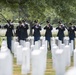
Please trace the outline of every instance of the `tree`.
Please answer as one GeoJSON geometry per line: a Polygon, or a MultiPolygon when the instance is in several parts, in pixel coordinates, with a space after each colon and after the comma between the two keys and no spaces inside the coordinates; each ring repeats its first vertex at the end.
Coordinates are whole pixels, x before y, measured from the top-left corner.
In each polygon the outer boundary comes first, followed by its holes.
{"type": "Polygon", "coordinates": [[[61,18],[66,22],[72,21],[72,19],[75,19],[76,15],[75,17],[76,13],[75,10],[76,12],[76,0],[1,0],[0,3],[1,8],[6,7],[8,7],[12,9],[13,11],[18,10],[17,12],[21,14],[23,16],[20,16],[20,18],[23,17],[21,18],[25,17],[23,18],[33,21],[31,20],[39,19],[39,21],[42,21],[47,19],[47,17],[51,17],[52,21],[54,18],[55,17],[60,17],[61,18]],[[48,14],[46,13],[48,10],[48,14]]]}

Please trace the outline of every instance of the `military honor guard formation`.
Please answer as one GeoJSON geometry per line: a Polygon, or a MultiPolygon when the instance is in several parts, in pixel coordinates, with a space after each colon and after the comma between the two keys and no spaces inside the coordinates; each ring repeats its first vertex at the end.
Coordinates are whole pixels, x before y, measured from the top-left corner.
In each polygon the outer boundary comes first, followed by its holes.
{"type": "MultiPolygon", "coordinates": [[[[66,68],[71,66],[71,60],[73,56],[73,67],[75,67],[76,67],[76,57],[75,40],[75,36],[76,26],[73,26],[72,23],[69,23],[70,26],[68,27],[63,24],[59,21],[58,24],[59,24],[57,28],[56,26],[57,33],[57,37],[53,37],[52,35],[53,31],[53,27],[48,20],[47,22],[46,20],[46,25],[43,29],[45,30],[45,34],[43,37],[41,34],[42,27],[41,26],[38,22],[38,20],[36,20],[35,19],[34,24],[31,28],[33,33],[33,36],[29,36],[28,32],[29,28],[28,24],[26,24],[25,20],[19,21],[18,24],[20,25],[16,26],[16,29],[14,29],[14,26],[12,22],[10,21],[12,20],[7,20],[7,24],[5,25],[1,25],[0,28],[3,29],[7,29],[5,35],[7,39],[6,40],[4,39],[1,44],[0,57],[0,75],[13,75],[13,58],[16,58],[16,64],[21,66],[21,74],[24,75],[28,75],[29,72],[32,75],[45,75],[47,59],[47,53],[49,48],[50,54],[52,54],[52,66],[56,73],[56,75],[71,75],[69,74],[73,71],[68,71],[66,74],[66,68]],[[68,36],[65,36],[64,31],[67,30],[68,34],[68,36]]],[[[76,68],[72,68],[74,69],[76,68]]]]}

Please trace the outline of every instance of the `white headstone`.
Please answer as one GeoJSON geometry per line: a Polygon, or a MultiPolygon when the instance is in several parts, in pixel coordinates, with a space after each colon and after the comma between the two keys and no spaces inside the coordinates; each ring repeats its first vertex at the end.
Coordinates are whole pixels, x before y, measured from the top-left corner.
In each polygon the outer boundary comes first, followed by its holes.
{"type": "Polygon", "coordinates": [[[34,37],[30,37],[31,45],[34,45],[34,37]]]}
{"type": "Polygon", "coordinates": [[[70,44],[69,42],[70,50],[70,51],[72,57],[73,55],[74,48],[73,41],[72,39],[70,44]]]}
{"type": "Polygon", "coordinates": [[[58,46],[58,41],[59,41],[58,37],[55,37],[55,41],[57,46],[58,46]]]}
{"type": "Polygon", "coordinates": [[[31,45],[31,53],[34,49],[34,45],[31,45]]]}
{"type": "Polygon", "coordinates": [[[58,51],[58,46],[54,46],[52,49],[52,57],[53,65],[52,65],[55,70],[55,66],[56,59],[55,55],[56,57],[55,53],[57,49],[58,51]]]}
{"type": "Polygon", "coordinates": [[[41,51],[39,50],[34,50],[32,53],[32,75],[44,75],[44,70],[43,67],[44,69],[43,65],[44,61],[43,63],[43,56],[41,51]]]}
{"type": "Polygon", "coordinates": [[[14,57],[17,57],[17,46],[19,46],[19,42],[14,42],[14,57]]]}
{"type": "Polygon", "coordinates": [[[76,48],[74,51],[74,67],[76,67],[76,48]]]}
{"type": "Polygon", "coordinates": [[[25,42],[25,47],[28,47],[30,50],[31,47],[30,42],[25,42]]]}
{"type": "Polygon", "coordinates": [[[65,73],[64,75],[76,75],[76,67],[74,67],[72,68],[65,73]]]}
{"type": "Polygon", "coordinates": [[[30,70],[30,52],[28,47],[24,47],[22,50],[22,63],[21,72],[22,74],[26,74],[27,75],[28,72],[29,74],[30,70]]]}
{"type": "Polygon", "coordinates": [[[39,48],[40,44],[39,46],[39,41],[35,41],[35,43],[34,50],[38,50],[40,47],[39,48]]]}
{"type": "Polygon", "coordinates": [[[43,59],[42,63],[44,64],[42,64],[44,72],[45,72],[46,68],[47,58],[47,52],[44,50],[46,50],[45,47],[40,47],[40,51],[42,51],[42,61],[43,59]]]}
{"type": "Polygon", "coordinates": [[[65,45],[61,43],[60,45],[60,49],[64,49],[65,45]]]}
{"type": "Polygon", "coordinates": [[[69,45],[66,45],[64,48],[64,54],[65,62],[65,66],[70,66],[71,64],[71,60],[70,49],[69,45]]]}
{"type": "Polygon", "coordinates": [[[64,37],[64,43],[65,45],[69,45],[69,37],[64,37]]]}
{"type": "Polygon", "coordinates": [[[64,75],[65,73],[65,68],[64,55],[63,50],[58,49],[56,52],[56,58],[55,65],[56,75],[64,75]]]}
{"type": "Polygon", "coordinates": [[[25,46],[25,41],[24,40],[20,40],[20,46],[21,44],[24,48],[25,46]]]}
{"type": "Polygon", "coordinates": [[[0,52],[0,75],[13,75],[13,62],[12,55],[10,53],[4,52],[0,52]]]}
{"type": "Polygon", "coordinates": [[[12,40],[11,49],[14,54],[14,44],[15,40],[12,40]]]}
{"type": "Polygon", "coordinates": [[[22,46],[20,45],[18,46],[17,47],[17,65],[21,65],[22,63],[22,46]]]}
{"type": "Polygon", "coordinates": [[[55,44],[55,38],[53,36],[51,39],[51,44],[55,44]]]}
{"type": "Polygon", "coordinates": [[[3,46],[2,45],[1,50],[0,52],[10,54],[11,53],[9,49],[5,46],[3,46]]]}
{"type": "Polygon", "coordinates": [[[5,40],[3,40],[1,46],[6,46],[7,48],[7,41],[5,40]]]}
{"type": "Polygon", "coordinates": [[[59,40],[58,43],[58,47],[61,48],[62,41],[59,40]]]}

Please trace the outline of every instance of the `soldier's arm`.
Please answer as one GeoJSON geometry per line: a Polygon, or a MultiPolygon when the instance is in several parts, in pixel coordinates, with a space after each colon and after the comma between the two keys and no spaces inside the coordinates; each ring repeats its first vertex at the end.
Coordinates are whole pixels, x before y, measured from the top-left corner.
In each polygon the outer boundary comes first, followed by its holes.
{"type": "Polygon", "coordinates": [[[43,28],[46,29],[46,26],[43,28]]]}
{"type": "Polygon", "coordinates": [[[65,27],[63,27],[63,31],[65,31],[65,27]]]}
{"type": "Polygon", "coordinates": [[[76,27],[74,25],[74,31],[76,31],[76,27]]]}
{"type": "Polygon", "coordinates": [[[12,29],[14,29],[14,25],[12,25],[12,29]]]}
{"type": "Polygon", "coordinates": [[[41,26],[39,26],[39,30],[41,30],[41,26]]]}
{"type": "Polygon", "coordinates": [[[26,29],[29,29],[28,25],[26,25],[26,29]]]}
{"type": "Polygon", "coordinates": [[[51,26],[50,29],[51,30],[54,28],[51,26]]]}
{"type": "Polygon", "coordinates": [[[57,27],[56,30],[60,28],[58,27],[57,27]]]}
{"type": "Polygon", "coordinates": [[[3,28],[7,28],[9,26],[7,24],[3,26],[3,28]]]}

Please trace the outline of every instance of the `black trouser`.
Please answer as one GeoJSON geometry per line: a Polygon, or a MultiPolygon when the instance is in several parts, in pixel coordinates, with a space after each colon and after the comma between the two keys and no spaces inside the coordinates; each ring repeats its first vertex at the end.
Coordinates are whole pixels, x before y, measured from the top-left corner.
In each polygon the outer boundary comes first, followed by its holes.
{"type": "Polygon", "coordinates": [[[40,36],[34,36],[34,42],[40,40],[40,36]]]}
{"type": "Polygon", "coordinates": [[[64,43],[64,39],[63,41],[64,37],[59,37],[59,40],[63,42],[61,43],[64,43]]]}
{"type": "Polygon", "coordinates": [[[11,46],[12,40],[12,36],[7,36],[7,45],[10,50],[11,50],[11,46]]]}
{"type": "Polygon", "coordinates": [[[20,42],[20,38],[19,36],[17,41],[20,42]]]}
{"type": "Polygon", "coordinates": [[[45,39],[48,41],[50,50],[51,50],[51,42],[50,41],[51,37],[50,36],[46,36],[45,39]]]}

